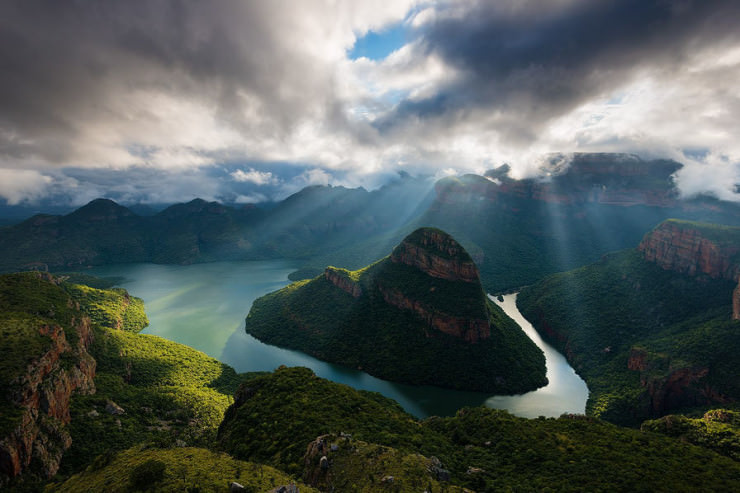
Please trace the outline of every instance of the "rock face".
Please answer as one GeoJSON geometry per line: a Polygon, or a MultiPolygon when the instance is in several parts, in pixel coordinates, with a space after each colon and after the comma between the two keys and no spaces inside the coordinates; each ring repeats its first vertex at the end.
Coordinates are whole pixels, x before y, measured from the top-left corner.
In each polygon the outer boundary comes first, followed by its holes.
{"type": "Polygon", "coordinates": [[[486,318],[477,318],[453,316],[437,310],[425,303],[417,300],[413,300],[399,290],[378,285],[384,300],[395,307],[405,310],[413,311],[427,323],[429,327],[449,335],[455,336],[468,342],[474,343],[490,337],[490,321],[486,318]]]}
{"type": "Polygon", "coordinates": [[[391,261],[408,265],[416,268],[431,276],[452,281],[460,281],[472,283],[480,283],[478,270],[472,259],[459,243],[443,231],[431,228],[423,228],[416,231],[404,239],[393,251],[391,255],[391,261]]]}
{"type": "Polygon", "coordinates": [[[554,156],[550,163],[543,165],[538,179],[513,179],[508,176],[508,169],[496,169],[486,173],[486,177],[468,175],[458,178],[440,180],[435,187],[439,201],[443,203],[455,203],[482,200],[497,202],[512,198],[516,198],[556,204],[576,204],[591,203],[626,207],[636,205],[644,205],[662,207],[674,207],[678,202],[678,194],[670,176],[682,166],[676,162],[662,160],[644,161],[634,155],[577,153],[570,156],[554,156]]]}
{"type": "MultiPolygon", "coordinates": [[[[391,262],[408,265],[429,276],[454,282],[462,282],[481,286],[477,268],[471,257],[457,241],[445,232],[432,228],[421,228],[408,236],[394,249],[390,257],[391,262]]],[[[490,323],[485,309],[480,310],[478,316],[459,316],[447,313],[425,301],[418,299],[399,288],[387,286],[382,279],[378,279],[377,284],[384,300],[388,303],[403,310],[413,311],[427,323],[430,328],[462,339],[468,342],[474,343],[490,337],[490,323]]],[[[482,286],[480,292],[483,297],[482,286]]]]}
{"type": "Polygon", "coordinates": [[[95,393],[94,379],[96,362],[86,350],[92,341],[93,335],[88,318],[80,315],[66,329],[56,325],[42,325],[37,329],[41,335],[49,338],[50,342],[45,352],[32,360],[25,370],[7,386],[7,398],[21,413],[14,426],[4,437],[0,437],[0,485],[30,468],[48,478],[56,474],[64,451],[71,445],[71,438],[63,427],[70,422],[70,400],[74,392],[95,393]],[[76,341],[72,344],[65,330],[75,331],[77,335],[76,341]]]}
{"type": "Polygon", "coordinates": [[[646,235],[638,247],[646,260],[653,262],[665,269],[693,276],[703,274],[715,279],[725,279],[736,280],[740,274],[740,265],[732,258],[740,252],[740,244],[722,244],[709,238],[700,228],[692,227],[692,223],[668,220],[662,223],[654,230],[646,235]]]}
{"type": "Polygon", "coordinates": [[[640,384],[645,388],[647,399],[647,414],[651,416],[661,416],[670,410],[686,406],[705,405],[711,402],[724,401],[724,397],[718,394],[708,387],[697,386],[696,383],[708,375],[709,369],[702,366],[682,366],[674,368],[670,366],[666,369],[660,370],[666,363],[661,355],[651,355],[645,348],[631,348],[628,361],[628,369],[640,372],[640,384]]]}
{"type": "Polygon", "coordinates": [[[339,288],[353,296],[355,298],[359,298],[363,292],[361,286],[350,278],[348,272],[342,269],[338,269],[333,267],[327,267],[324,273],[326,279],[339,288]]]}
{"type": "MultiPolygon", "coordinates": [[[[665,269],[693,276],[704,275],[713,279],[740,280],[740,228],[717,227],[713,230],[711,225],[672,220],[663,222],[651,232],[646,235],[638,247],[645,260],[653,262],[665,269]]],[[[732,294],[733,320],[740,320],[740,282],[732,294]]]]}

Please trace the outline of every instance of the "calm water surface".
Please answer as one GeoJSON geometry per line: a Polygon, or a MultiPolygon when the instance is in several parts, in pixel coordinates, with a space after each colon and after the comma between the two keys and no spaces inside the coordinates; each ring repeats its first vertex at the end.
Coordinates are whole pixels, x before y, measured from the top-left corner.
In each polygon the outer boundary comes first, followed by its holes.
{"type": "Polygon", "coordinates": [[[125,279],[120,285],[144,300],[150,324],[143,332],[156,335],[191,346],[234,367],[238,372],[257,371],[270,371],[281,365],[309,367],[319,376],[360,389],[376,391],[399,402],[407,411],[419,417],[434,415],[450,415],[463,406],[486,405],[493,408],[504,409],[523,417],[558,416],[563,413],[584,413],[588,391],[586,385],[566,362],[564,357],[544,342],[516,308],[516,295],[505,296],[503,302],[494,301],[506,311],[545,352],[549,385],[530,393],[514,396],[493,396],[483,393],[453,391],[427,386],[410,386],[381,380],[360,371],[323,362],[300,352],[280,348],[262,343],[244,332],[244,320],[254,299],[289,284],[287,276],[295,267],[286,260],[247,262],[222,262],[192,265],[122,264],[95,268],[90,273],[101,277],[119,276],[125,279]]]}

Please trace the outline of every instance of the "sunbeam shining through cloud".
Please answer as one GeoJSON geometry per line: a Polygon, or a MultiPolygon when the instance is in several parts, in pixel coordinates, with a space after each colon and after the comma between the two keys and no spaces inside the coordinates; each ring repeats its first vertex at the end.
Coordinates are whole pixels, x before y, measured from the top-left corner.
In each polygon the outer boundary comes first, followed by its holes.
{"type": "Polygon", "coordinates": [[[130,202],[182,200],[195,196],[240,202],[280,200],[303,182],[376,188],[400,171],[431,176],[445,171],[479,173],[509,162],[513,176],[531,176],[542,156],[557,152],[630,152],[649,158],[671,158],[686,166],[676,177],[683,194],[707,193],[737,201],[736,184],[740,183],[740,94],[735,90],[740,80],[740,3],[728,0],[666,2],[661,0],[439,1],[350,2],[306,1],[243,2],[113,1],[94,2],[10,1],[0,4],[0,199],[8,204],[70,203],[97,196],[118,197],[130,202]],[[152,178],[158,182],[156,195],[151,192],[152,178]]]}

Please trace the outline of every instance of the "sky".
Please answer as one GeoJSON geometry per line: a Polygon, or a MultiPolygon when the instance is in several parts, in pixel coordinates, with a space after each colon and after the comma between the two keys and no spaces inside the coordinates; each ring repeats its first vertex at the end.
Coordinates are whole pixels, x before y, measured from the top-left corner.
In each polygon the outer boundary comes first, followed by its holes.
{"type": "Polygon", "coordinates": [[[0,3],[0,201],[11,204],[53,203],[79,205],[101,195],[125,203],[181,202],[196,198],[242,203],[281,199],[307,185],[379,186],[403,172],[432,176],[477,172],[509,162],[514,177],[532,176],[549,153],[628,152],[648,158],[671,158],[685,165],[675,178],[683,194],[711,193],[723,199],[739,200],[734,188],[740,181],[740,5],[736,0],[607,0],[371,1],[307,0],[235,1],[141,0],[109,1],[6,0],[0,3]]]}

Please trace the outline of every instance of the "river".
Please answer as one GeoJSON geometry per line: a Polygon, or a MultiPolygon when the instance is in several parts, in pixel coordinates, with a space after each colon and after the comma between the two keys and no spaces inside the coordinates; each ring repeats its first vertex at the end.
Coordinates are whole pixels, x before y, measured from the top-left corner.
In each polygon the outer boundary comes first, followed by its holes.
{"type": "Polygon", "coordinates": [[[549,385],[523,395],[507,396],[493,396],[483,393],[454,391],[428,386],[413,386],[384,381],[360,371],[324,362],[300,352],[264,344],[244,332],[244,320],[254,299],[289,284],[287,276],[295,267],[287,260],[242,262],[221,262],[190,265],[120,264],[94,268],[88,273],[102,277],[122,277],[121,287],[144,300],[150,324],[143,332],[156,335],[188,345],[232,366],[239,372],[270,371],[281,365],[309,367],[319,376],[360,389],[375,391],[395,400],[409,412],[418,417],[453,415],[460,407],[482,405],[507,410],[521,417],[558,416],[563,413],[584,413],[589,390],[560,353],[544,342],[516,308],[516,295],[506,295],[503,302],[493,300],[523,328],[526,333],[545,352],[549,385]]]}

